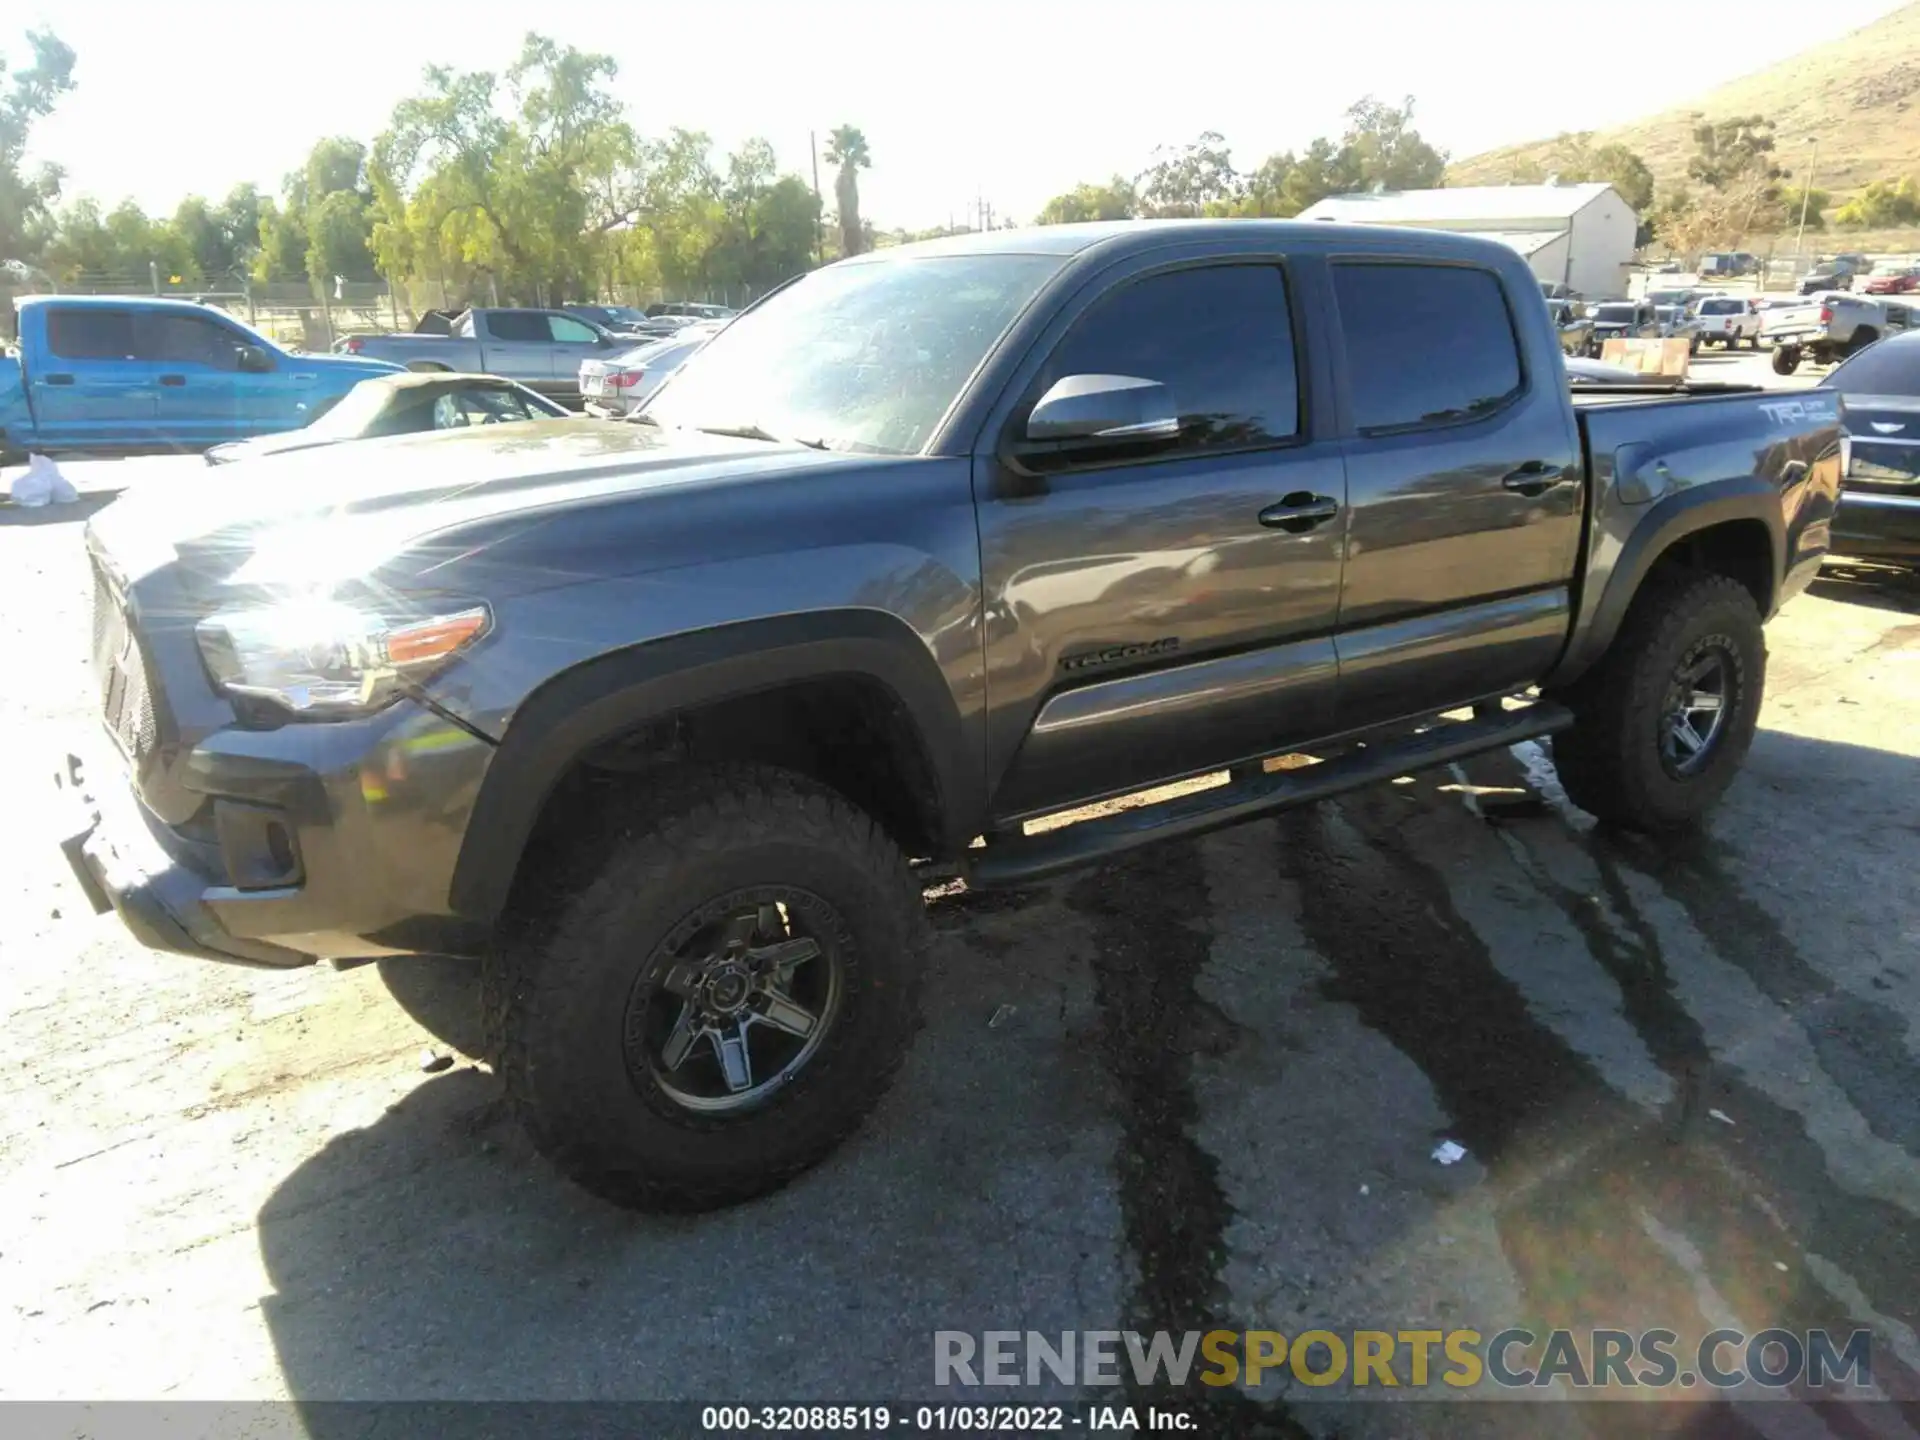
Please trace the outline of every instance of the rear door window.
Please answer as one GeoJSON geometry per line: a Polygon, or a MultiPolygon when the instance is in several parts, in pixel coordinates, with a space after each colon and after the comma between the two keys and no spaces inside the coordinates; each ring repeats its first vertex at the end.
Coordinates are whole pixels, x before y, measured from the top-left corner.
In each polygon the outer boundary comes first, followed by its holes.
{"type": "Polygon", "coordinates": [[[489,332],[495,340],[514,343],[547,343],[551,338],[546,316],[539,311],[495,311],[485,318],[489,332]]]}
{"type": "Polygon", "coordinates": [[[133,310],[102,306],[51,307],[47,315],[48,348],[53,355],[68,360],[123,360],[137,358],[133,310]]]}
{"type": "Polygon", "coordinates": [[[1497,411],[1521,392],[1523,381],[1519,347],[1501,283],[1493,273],[1472,267],[1395,263],[1336,263],[1333,270],[1355,426],[1365,434],[1468,421],[1497,411]]]}

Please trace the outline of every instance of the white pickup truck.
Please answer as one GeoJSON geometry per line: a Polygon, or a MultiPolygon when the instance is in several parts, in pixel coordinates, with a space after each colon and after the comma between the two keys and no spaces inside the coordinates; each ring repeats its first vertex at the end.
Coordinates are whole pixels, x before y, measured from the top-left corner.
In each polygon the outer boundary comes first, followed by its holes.
{"type": "Polygon", "coordinates": [[[1806,303],[1767,310],[1761,335],[1774,346],[1772,365],[1777,374],[1793,374],[1806,357],[1820,364],[1830,364],[1852,354],[1885,335],[1909,329],[1914,312],[1904,303],[1829,291],[1806,303]]]}
{"type": "Polygon", "coordinates": [[[1729,349],[1737,348],[1743,341],[1751,348],[1758,348],[1761,331],[1761,317],[1745,297],[1723,296],[1706,296],[1698,301],[1694,312],[1697,319],[1697,333],[1701,345],[1717,343],[1729,349]]]}

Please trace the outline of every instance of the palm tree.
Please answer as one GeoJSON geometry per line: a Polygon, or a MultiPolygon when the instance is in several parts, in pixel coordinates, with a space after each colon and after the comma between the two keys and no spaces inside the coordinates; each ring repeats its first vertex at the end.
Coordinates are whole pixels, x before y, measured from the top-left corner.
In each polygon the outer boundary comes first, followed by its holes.
{"type": "Polygon", "coordinates": [[[831,131],[825,158],[828,164],[839,166],[835,184],[836,201],[843,257],[859,254],[863,247],[863,233],[859,211],[857,171],[870,166],[870,151],[864,133],[857,127],[842,125],[831,131]]]}

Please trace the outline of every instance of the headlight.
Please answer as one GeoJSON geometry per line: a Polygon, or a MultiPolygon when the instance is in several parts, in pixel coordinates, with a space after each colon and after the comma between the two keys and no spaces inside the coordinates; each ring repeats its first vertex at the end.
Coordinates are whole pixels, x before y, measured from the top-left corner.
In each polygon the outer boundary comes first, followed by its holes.
{"type": "Polygon", "coordinates": [[[214,614],[195,626],[198,643],[212,679],[227,693],[266,699],[298,715],[370,714],[395,700],[408,682],[420,680],[488,632],[492,617],[484,605],[425,618],[393,618],[340,601],[276,605],[214,614]]]}

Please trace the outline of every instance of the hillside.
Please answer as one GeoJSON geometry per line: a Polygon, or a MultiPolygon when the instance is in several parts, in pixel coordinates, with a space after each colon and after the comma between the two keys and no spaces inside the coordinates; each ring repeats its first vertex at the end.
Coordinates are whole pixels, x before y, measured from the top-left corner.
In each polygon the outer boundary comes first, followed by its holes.
{"type": "MultiPolygon", "coordinates": [[[[1691,132],[1697,112],[1712,121],[1756,113],[1775,119],[1779,163],[1801,177],[1807,151],[1802,136],[1818,137],[1817,187],[1841,197],[1876,179],[1920,173],[1920,3],[1914,3],[1835,41],[1808,50],[1645,119],[1596,133],[1596,143],[1621,142],[1641,155],[1662,187],[1683,181],[1693,147],[1691,132]]],[[[1449,184],[1504,183],[1517,162],[1544,162],[1555,141],[1551,137],[1466,158],[1448,167],[1449,184]]]]}

